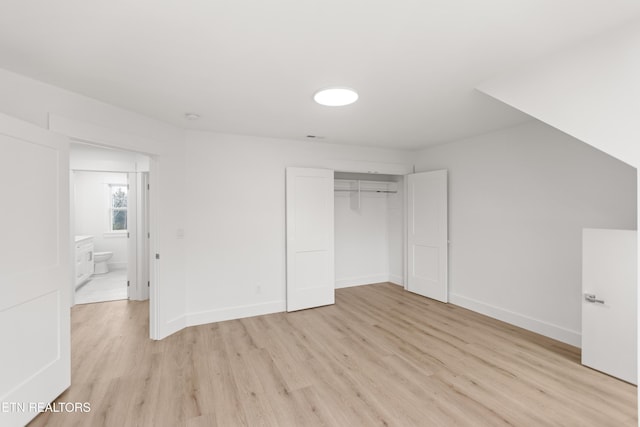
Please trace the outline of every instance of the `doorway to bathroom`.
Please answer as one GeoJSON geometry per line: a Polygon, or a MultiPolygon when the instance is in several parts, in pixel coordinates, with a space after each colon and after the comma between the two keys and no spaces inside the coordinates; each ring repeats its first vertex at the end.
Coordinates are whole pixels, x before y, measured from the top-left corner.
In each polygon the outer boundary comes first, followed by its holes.
{"type": "Polygon", "coordinates": [[[72,142],[70,149],[70,168],[71,218],[74,240],[74,258],[73,304],[84,304],[128,299],[135,300],[145,300],[149,298],[149,269],[148,190],[149,158],[141,154],[72,142]]]}

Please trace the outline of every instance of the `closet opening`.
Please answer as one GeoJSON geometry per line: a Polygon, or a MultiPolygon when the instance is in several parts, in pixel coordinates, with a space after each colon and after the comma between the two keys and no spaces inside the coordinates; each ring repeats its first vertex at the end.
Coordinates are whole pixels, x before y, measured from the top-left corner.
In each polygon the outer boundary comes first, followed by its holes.
{"type": "Polygon", "coordinates": [[[334,172],[335,288],[340,288],[386,282],[404,286],[405,252],[405,184],[403,175],[395,175],[360,173],[334,172]]]}

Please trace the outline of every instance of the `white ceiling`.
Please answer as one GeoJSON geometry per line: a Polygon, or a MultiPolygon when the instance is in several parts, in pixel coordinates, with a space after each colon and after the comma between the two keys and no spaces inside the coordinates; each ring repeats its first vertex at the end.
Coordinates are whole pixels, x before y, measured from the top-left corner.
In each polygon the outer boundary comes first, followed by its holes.
{"type": "Polygon", "coordinates": [[[0,5],[0,67],[186,128],[304,140],[307,134],[324,136],[326,142],[405,148],[414,148],[486,132],[526,121],[528,117],[474,90],[475,85],[527,62],[588,39],[640,16],[640,3],[636,0],[277,0],[125,0],[96,1],[76,0],[1,0],[0,5]],[[355,105],[335,108],[318,106],[311,100],[315,90],[334,85],[354,87],[361,97],[355,105]],[[203,117],[194,123],[184,119],[185,112],[196,112],[203,117]]]}

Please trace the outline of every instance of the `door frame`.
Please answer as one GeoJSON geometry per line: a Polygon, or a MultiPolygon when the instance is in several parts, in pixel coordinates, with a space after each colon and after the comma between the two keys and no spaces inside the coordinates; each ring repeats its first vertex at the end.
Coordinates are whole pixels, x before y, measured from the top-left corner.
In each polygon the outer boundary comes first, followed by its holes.
{"type": "Polygon", "coordinates": [[[137,299],[138,291],[138,267],[139,262],[138,255],[138,212],[139,208],[138,203],[138,172],[127,172],[127,188],[128,188],[127,213],[127,300],[133,300],[137,299]]]}
{"type": "MultiPolygon", "coordinates": [[[[125,134],[114,134],[111,130],[72,120],[63,117],[49,114],[49,130],[63,135],[69,138],[71,142],[82,143],[104,148],[125,151],[146,156],[149,160],[148,183],[155,192],[158,187],[159,161],[157,154],[124,147],[123,141],[130,141],[135,144],[140,138],[125,134]]],[[[150,234],[148,241],[149,287],[149,337],[154,340],[160,340],[160,331],[158,299],[158,283],[161,279],[159,271],[159,263],[154,261],[152,254],[157,252],[157,232],[159,220],[152,191],[148,191],[148,230],[150,234]]],[[[66,159],[70,160],[69,152],[66,159]]],[[[70,244],[70,250],[75,247],[70,244]]]]}
{"type": "MultiPolygon", "coordinates": [[[[74,204],[75,194],[74,184],[75,178],[75,173],[80,172],[110,173],[127,175],[130,199],[128,212],[129,218],[128,222],[127,253],[127,280],[129,284],[127,291],[127,299],[132,300],[145,300],[149,298],[149,293],[147,283],[150,283],[151,260],[149,239],[145,237],[150,235],[149,214],[149,204],[148,189],[142,188],[147,185],[149,172],[128,172],[112,170],[70,169],[70,239],[73,244],[75,233],[75,208],[74,204]]],[[[70,301],[71,308],[75,305],[75,283],[72,283],[70,301]]],[[[71,244],[71,257],[74,259],[75,245],[71,244]]],[[[72,262],[72,272],[75,266],[72,262]]]]}
{"type": "Polygon", "coordinates": [[[151,280],[150,276],[151,266],[151,253],[149,219],[150,207],[149,190],[150,186],[149,181],[149,172],[139,172],[137,178],[138,178],[137,211],[138,234],[137,241],[138,242],[137,249],[138,253],[137,260],[142,262],[139,264],[137,280],[138,284],[137,291],[140,300],[145,300],[150,298],[149,291],[151,280]]]}
{"type": "Polygon", "coordinates": [[[128,288],[128,299],[142,301],[149,298],[150,274],[150,246],[148,241],[150,236],[149,223],[149,187],[148,180],[149,172],[143,171],[127,172],[128,177],[130,198],[129,203],[129,223],[134,225],[129,229],[128,252],[128,280],[131,284],[128,288]]]}

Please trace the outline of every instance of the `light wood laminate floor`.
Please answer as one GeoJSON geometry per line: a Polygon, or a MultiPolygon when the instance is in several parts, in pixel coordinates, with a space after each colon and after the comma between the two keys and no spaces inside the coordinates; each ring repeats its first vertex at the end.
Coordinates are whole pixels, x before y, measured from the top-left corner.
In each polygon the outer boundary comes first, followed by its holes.
{"type": "Polygon", "coordinates": [[[636,387],[579,365],[580,350],[452,305],[443,304],[412,294],[388,283],[336,290],[336,305],[292,313],[281,313],[188,328],[156,343],[148,339],[148,304],[124,301],[78,306],[72,310],[72,386],[57,401],[91,403],[91,413],[62,414],[43,413],[31,423],[35,426],[190,426],[376,426],[503,426],[637,426],[636,387]]]}

